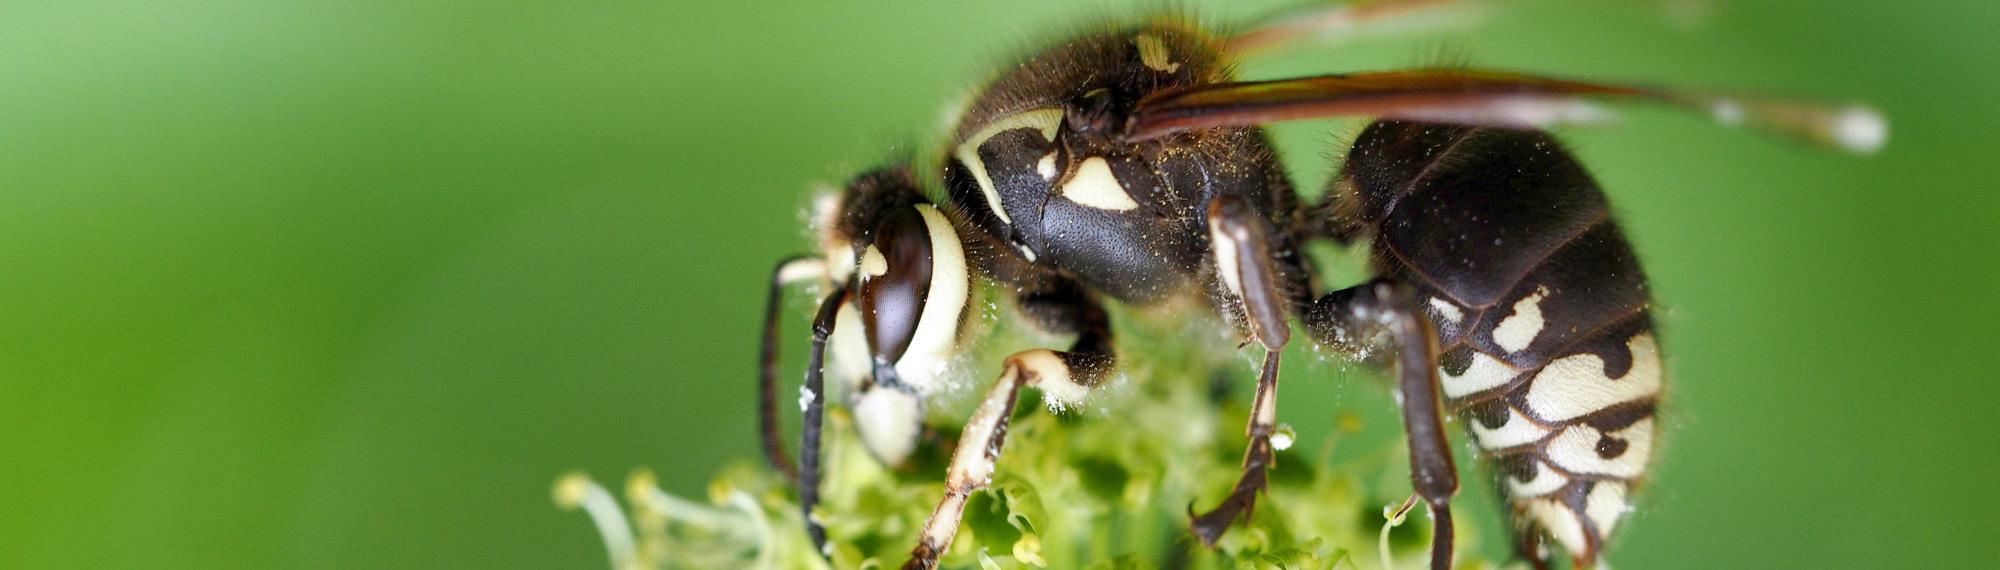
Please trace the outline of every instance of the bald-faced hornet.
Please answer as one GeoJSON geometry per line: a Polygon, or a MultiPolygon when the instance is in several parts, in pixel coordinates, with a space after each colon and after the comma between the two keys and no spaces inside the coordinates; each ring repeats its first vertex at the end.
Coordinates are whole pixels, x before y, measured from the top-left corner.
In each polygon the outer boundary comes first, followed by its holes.
{"type": "Polygon", "coordinates": [[[996,282],[1035,327],[1076,337],[1065,350],[1033,349],[1008,356],[958,437],[939,504],[922,530],[906,568],[930,568],[955,537],[966,501],[994,472],[1020,388],[1034,386],[1056,403],[1080,401],[1114,372],[1117,358],[1105,302],[1148,307],[1183,301],[1212,311],[1264,350],[1239,480],[1227,497],[1189,522],[1194,535],[1210,546],[1255,503],[1273,456],[1279,362],[1296,318],[1320,345],[1355,355],[1387,339],[1409,448],[1411,484],[1433,514],[1432,567],[1449,568],[1454,551],[1450,501],[1459,484],[1442,419],[1449,413],[1468,417],[1472,440],[1498,470],[1521,554],[1541,567],[1556,544],[1579,566],[1595,565],[1650,462],[1664,377],[1643,273],[1590,173],[1543,128],[1602,117],[1606,104],[1652,103],[1699,111],[1721,121],[1863,152],[1880,146],[1886,127],[1871,111],[1464,69],[1420,69],[1241,82],[1230,75],[1238,57],[1358,19],[1391,18],[1437,0],[1409,0],[1270,22],[1227,36],[1170,17],[1076,35],[1028,57],[990,81],[963,109],[935,161],[890,166],[855,177],[819,210],[820,255],[779,263],[771,283],[762,357],[761,406],[764,448],[773,467],[795,475],[812,540],[823,548],[825,533],[809,516],[818,499],[825,376],[851,380],[847,404],[866,448],[888,464],[908,457],[922,428],[920,409],[964,345],[978,281],[996,282]],[[1356,136],[1322,200],[1308,205],[1296,194],[1259,125],[1280,120],[1350,116],[1376,119],[1356,136]],[[814,317],[804,390],[803,444],[796,469],[784,454],[777,426],[778,322],[783,286],[806,279],[832,284],[814,317]],[[1322,295],[1303,245],[1316,240],[1369,245],[1374,280],[1322,295]]]}

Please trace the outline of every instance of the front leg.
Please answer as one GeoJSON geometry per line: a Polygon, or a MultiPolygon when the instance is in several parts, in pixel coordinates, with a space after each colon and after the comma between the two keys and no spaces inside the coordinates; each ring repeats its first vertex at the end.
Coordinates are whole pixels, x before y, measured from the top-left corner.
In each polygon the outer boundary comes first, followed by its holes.
{"type": "Polygon", "coordinates": [[[813,331],[804,387],[807,403],[803,411],[799,469],[795,478],[803,520],[815,549],[823,557],[828,556],[824,527],[818,523],[812,512],[817,504],[820,492],[819,485],[824,408],[826,397],[823,383],[826,347],[833,332],[840,308],[847,301],[853,288],[851,284],[834,289],[822,302],[813,321],[813,331]]]}
{"type": "Polygon", "coordinates": [[[1434,521],[1431,567],[1435,570],[1447,570],[1452,563],[1453,525],[1448,505],[1458,486],[1457,473],[1442,423],[1440,388],[1436,375],[1438,351],[1435,328],[1419,306],[1414,289],[1405,283],[1378,281],[1331,293],[1316,301],[1303,319],[1317,341],[1332,347],[1354,351],[1377,331],[1386,331],[1397,345],[1398,389],[1410,454],[1410,475],[1414,491],[1426,500],[1434,521]]]}
{"type": "Polygon", "coordinates": [[[1071,322],[1055,328],[1077,330],[1079,335],[1068,352],[1038,349],[1019,352],[1004,359],[1002,372],[964,426],[947,472],[945,494],[926,522],[909,560],[901,567],[906,570],[935,568],[942,553],[950,546],[959,528],[965,505],[971,493],[988,486],[1022,385],[1038,386],[1046,398],[1065,404],[1076,404],[1111,376],[1115,366],[1108,320],[1102,307],[1081,293],[1074,295],[1044,296],[1022,300],[1025,309],[1038,310],[1041,316],[1066,315],[1071,322]]]}
{"type": "Polygon", "coordinates": [[[1206,513],[1191,518],[1191,529],[1205,545],[1212,547],[1227,527],[1240,516],[1247,518],[1253,510],[1257,494],[1266,484],[1266,471],[1274,457],[1270,438],[1275,429],[1275,394],[1281,350],[1288,342],[1290,332],[1285,310],[1286,299],[1280,292],[1280,279],[1266,230],[1266,222],[1237,196],[1222,196],[1211,201],[1208,208],[1209,232],[1218,274],[1229,293],[1242,304],[1244,319],[1253,336],[1266,350],[1246,432],[1249,442],[1242,464],[1242,472],[1230,495],[1218,506],[1206,513]]]}
{"type": "Polygon", "coordinates": [[[773,270],[769,286],[759,354],[759,425],[763,449],[768,462],[773,469],[795,481],[798,473],[782,447],[779,422],[777,387],[781,366],[779,352],[779,325],[784,290],[787,285],[826,276],[825,262],[817,258],[801,256],[786,259],[778,263],[773,270]]]}

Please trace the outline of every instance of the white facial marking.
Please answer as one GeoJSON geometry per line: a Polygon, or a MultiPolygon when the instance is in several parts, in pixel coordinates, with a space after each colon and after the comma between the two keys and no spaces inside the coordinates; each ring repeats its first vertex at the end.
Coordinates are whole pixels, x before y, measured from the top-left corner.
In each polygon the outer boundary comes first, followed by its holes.
{"type": "Polygon", "coordinates": [[[1558,542],[1562,544],[1569,552],[1576,553],[1582,552],[1588,547],[1582,526],[1575,513],[1553,499],[1531,501],[1526,505],[1529,516],[1533,519],[1558,542]]]}
{"type": "Polygon", "coordinates": [[[849,390],[872,373],[872,356],[867,344],[863,322],[854,303],[850,300],[842,305],[836,316],[835,328],[829,340],[825,373],[829,396],[849,390]]]}
{"type": "Polygon", "coordinates": [[[1464,315],[1462,310],[1456,305],[1442,299],[1434,297],[1430,299],[1429,303],[1446,322],[1455,325],[1462,321],[1464,315]]]}
{"type": "Polygon", "coordinates": [[[870,453],[885,464],[892,467],[901,465],[913,451],[921,428],[922,402],[919,397],[878,386],[860,394],[851,405],[857,433],[870,453]]]}
{"type": "Polygon", "coordinates": [[[1057,170],[1056,163],[1057,152],[1051,151],[1040,159],[1037,164],[1037,172],[1047,181],[1052,181],[1061,173],[1057,170]]]}
{"type": "Polygon", "coordinates": [[[1548,292],[1547,287],[1542,287],[1514,304],[1513,314],[1500,322],[1492,331],[1493,340],[1497,345],[1511,353],[1520,351],[1530,345],[1544,327],[1543,317],[1540,304],[1548,292]]]}
{"type": "Polygon", "coordinates": [[[1566,421],[1619,404],[1655,396],[1661,389],[1661,369],[1656,343],[1650,333],[1641,333],[1627,342],[1632,358],[1632,366],[1625,376],[1614,380],[1606,376],[1603,359],[1594,354],[1581,354],[1565,357],[1552,362],[1530,381],[1526,402],[1532,412],[1544,420],[1555,422],[1566,421]]]}
{"type": "Polygon", "coordinates": [[[1064,197],[1078,204],[1103,210],[1124,211],[1136,209],[1138,205],[1119,182],[1103,157],[1091,157],[1082,162],[1073,176],[1063,185],[1061,192],[1064,197]]]}
{"type": "Polygon", "coordinates": [[[1459,398],[1502,386],[1506,384],[1521,373],[1519,369],[1488,355],[1474,351],[1472,358],[1472,363],[1463,374],[1454,376],[1440,367],[1439,373],[1444,393],[1451,398],[1459,398]]]}
{"type": "Polygon", "coordinates": [[[885,257],[873,244],[866,247],[859,262],[859,269],[864,279],[886,275],[887,265],[885,257]]]}
{"type": "Polygon", "coordinates": [[[969,301],[970,279],[962,245],[955,230],[945,216],[929,205],[917,205],[917,209],[922,217],[929,234],[932,257],[931,281],[922,312],[908,348],[894,365],[903,381],[928,394],[936,387],[957,349],[960,318],[969,301]]]}
{"type": "Polygon", "coordinates": [[[1651,455],[1650,446],[1654,432],[1652,419],[1643,419],[1624,429],[1610,433],[1611,437],[1624,440],[1627,446],[1623,453],[1611,459],[1605,459],[1595,450],[1603,435],[1598,430],[1581,424],[1568,427],[1548,444],[1547,453],[1550,460],[1568,472],[1582,474],[1605,475],[1623,478],[1635,478],[1641,476],[1651,455]]]}
{"type": "Polygon", "coordinates": [[[1034,251],[1024,244],[1016,244],[1016,248],[1024,257],[1027,261],[1032,262],[1037,261],[1037,255],[1034,251]]]}
{"type": "Polygon", "coordinates": [[[1537,466],[1535,478],[1531,481],[1522,481],[1515,477],[1509,475],[1506,480],[1510,495],[1517,498],[1524,498],[1537,497],[1554,492],[1569,482],[1568,478],[1538,460],[1534,460],[1537,466]]]}
{"type": "Polygon", "coordinates": [[[1490,450],[1504,449],[1536,442],[1548,435],[1550,431],[1539,426],[1524,416],[1519,411],[1507,406],[1508,421],[1498,429],[1489,429],[1481,422],[1475,419],[1469,423],[1477,441],[1482,448],[1490,450]]]}
{"type": "Polygon", "coordinates": [[[1142,34],[1134,37],[1133,42],[1139,50],[1143,65],[1154,70],[1170,73],[1177,71],[1180,67],[1179,63],[1171,61],[1169,51],[1159,38],[1149,34],[1142,34]]]}
{"type": "Polygon", "coordinates": [[[1626,493],[1626,485],[1617,482],[1603,481],[1595,485],[1585,500],[1585,513],[1595,525],[1600,535],[1609,536],[1624,513],[1627,506],[1626,493]]]}
{"type": "Polygon", "coordinates": [[[1004,223],[1012,225],[1012,221],[1002,205],[1001,199],[977,151],[980,146],[998,134],[1014,129],[1031,128],[1038,130],[1046,140],[1053,141],[1063,116],[1063,110],[1059,108],[1047,108],[1021,112],[996,121],[970,136],[955,149],[955,156],[968,170],[981,189],[992,212],[1004,223]]]}

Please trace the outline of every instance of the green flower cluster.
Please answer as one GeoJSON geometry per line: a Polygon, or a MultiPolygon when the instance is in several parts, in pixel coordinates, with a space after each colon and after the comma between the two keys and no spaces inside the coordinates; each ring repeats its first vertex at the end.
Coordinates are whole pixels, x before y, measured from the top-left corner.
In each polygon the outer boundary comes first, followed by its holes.
{"type": "MultiPolygon", "coordinates": [[[[1430,527],[1419,506],[1408,524],[1390,525],[1386,515],[1408,495],[1406,452],[1396,438],[1364,437],[1362,415],[1337,413],[1317,441],[1304,441],[1287,425],[1274,439],[1278,459],[1251,518],[1232,527],[1213,549],[1202,547],[1187,528],[1190,508],[1209,508],[1225,496],[1240,472],[1248,398],[1242,389],[1253,383],[1244,355],[1179,352],[1198,333],[1120,330],[1123,347],[1176,347],[1137,360],[1126,355],[1124,376],[1090,405],[1061,411],[1044,409],[1033,389],[1023,391],[992,484],[971,496],[959,535],[940,561],[945,569],[1043,568],[1074,569],[1228,568],[1299,569],[1422,567],[1427,562],[1430,527]]],[[[738,463],[714,476],[705,502],[684,500],[660,491],[645,470],[630,477],[625,508],[582,474],[565,476],[556,485],[557,503],[587,510],[606,537],[614,568],[828,568],[828,562],[812,551],[790,481],[760,464],[738,463]]],[[[828,409],[824,496],[813,515],[826,526],[832,568],[896,568],[904,561],[941,494],[948,455],[964,414],[948,402],[932,412],[932,429],[909,464],[893,470],[870,457],[854,434],[853,419],[841,408],[828,409]]],[[[1479,532],[1461,533],[1459,568],[1492,567],[1472,559],[1479,532]]]]}

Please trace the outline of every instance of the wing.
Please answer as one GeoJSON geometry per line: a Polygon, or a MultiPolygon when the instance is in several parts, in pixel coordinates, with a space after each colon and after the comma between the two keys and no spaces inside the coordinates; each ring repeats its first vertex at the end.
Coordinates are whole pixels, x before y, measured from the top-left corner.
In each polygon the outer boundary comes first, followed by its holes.
{"type": "Polygon", "coordinates": [[[1336,117],[1377,117],[1520,128],[1543,128],[1556,125],[1601,122],[1615,116],[1607,104],[1651,103],[1704,113],[1723,125],[1743,127],[1863,154],[1877,150],[1886,141],[1887,125],[1878,112],[1863,106],[1830,106],[1786,100],[1728,97],[1641,86],[1585,82],[1505,72],[1476,70],[1402,70],[1307,77],[1280,80],[1212,84],[1157,92],[1140,102],[1129,117],[1125,132],[1128,140],[1146,140],[1194,129],[1251,125],[1288,120],[1336,117]]]}

